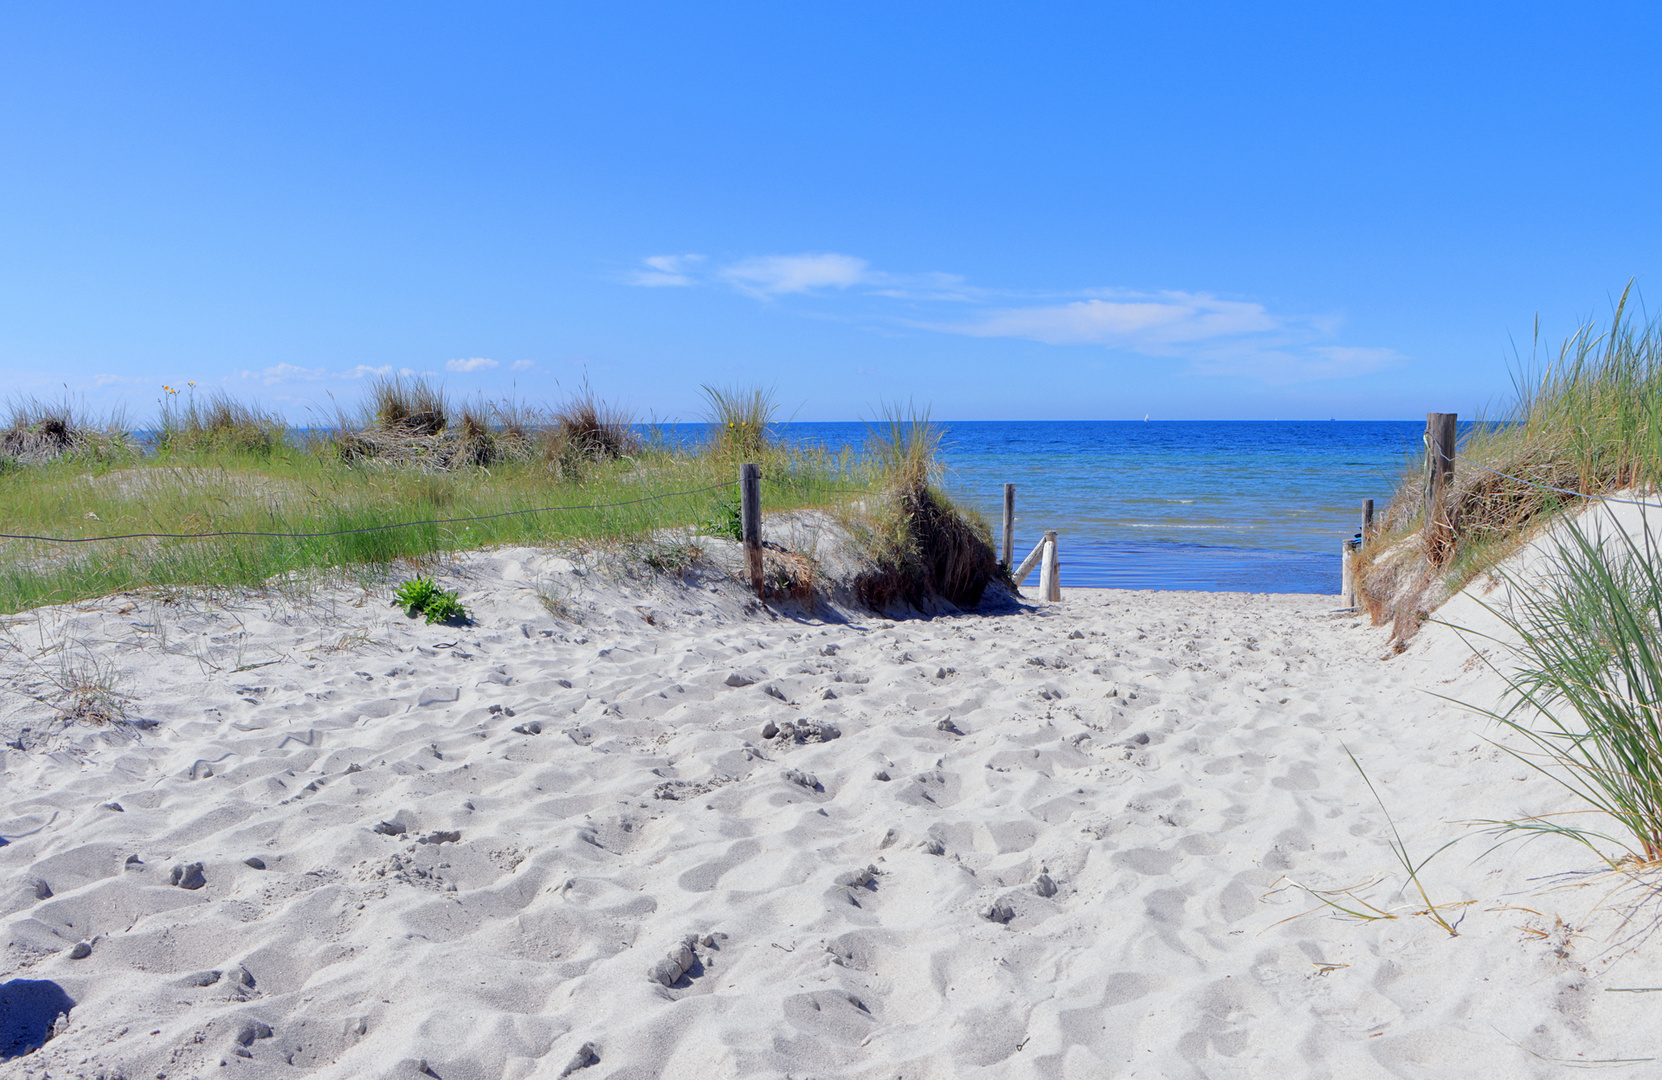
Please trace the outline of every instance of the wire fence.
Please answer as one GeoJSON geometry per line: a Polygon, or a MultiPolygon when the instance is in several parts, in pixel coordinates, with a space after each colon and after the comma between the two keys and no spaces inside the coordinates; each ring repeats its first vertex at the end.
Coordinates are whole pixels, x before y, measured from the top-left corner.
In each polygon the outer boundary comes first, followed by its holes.
{"type": "MultiPolygon", "coordinates": [[[[310,532],[273,532],[230,530],[187,533],[143,532],[87,537],[56,537],[40,535],[0,533],[0,540],[28,541],[66,545],[141,539],[203,539],[237,537],[296,539],[319,539],[337,536],[383,532],[396,529],[469,523],[545,513],[611,509],[674,498],[689,497],[736,487],[733,481],[686,491],[670,492],[604,504],[584,504],[530,508],[489,514],[400,522],[344,529],[310,532]]],[[[828,494],[855,494],[868,495],[877,493],[866,489],[819,489],[828,494]]]]}
{"type": "Polygon", "coordinates": [[[192,533],[171,533],[147,532],[76,538],[0,533],[0,539],[19,540],[63,544],[75,544],[138,539],[199,539],[229,537],[260,537],[294,539],[314,539],[345,535],[372,533],[404,528],[457,524],[552,512],[610,509],[672,498],[694,496],[736,486],[730,482],[693,490],[664,493],[635,499],[603,504],[586,504],[532,508],[480,515],[390,523],[381,525],[313,532],[269,532],[229,530],[192,533]]]}
{"type": "Polygon", "coordinates": [[[1580,498],[1644,507],[1655,508],[1662,507],[1662,502],[1623,499],[1607,495],[1590,494],[1572,489],[1568,489],[1511,475],[1473,461],[1468,458],[1463,463],[1500,477],[1528,486],[1580,498]]]}

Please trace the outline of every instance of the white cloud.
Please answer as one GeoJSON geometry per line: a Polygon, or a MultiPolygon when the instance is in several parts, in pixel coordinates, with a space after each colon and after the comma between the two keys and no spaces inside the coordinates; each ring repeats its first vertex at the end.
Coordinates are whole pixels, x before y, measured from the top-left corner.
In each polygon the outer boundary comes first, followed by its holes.
{"type": "MultiPolygon", "coordinates": [[[[267,385],[285,382],[300,381],[353,380],[373,376],[385,376],[393,374],[395,370],[392,365],[375,366],[360,364],[348,369],[333,371],[321,366],[308,368],[286,363],[281,363],[263,369],[257,373],[246,369],[239,371],[236,376],[244,380],[258,379],[267,385]]],[[[398,374],[406,376],[419,374],[408,368],[398,369],[398,374]]],[[[430,372],[420,374],[436,374],[430,372]]]]}
{"type": "Polygon", "coordinates": [[[1130,294],[1118,300],[1088,299],[1064,304],[995,310],[970,323],[934,325],[930,328],[979,337],[1020,337],[1052,344],[1105,344],[1144,349],[1282,329],[1286,322],[1270,314],[1261,304],[1221,300],[1206,294],[1168,292],[1151,295],[1130,294]]]}
{"type": "Polygon", "coordinates": [[[1393,366],[1406,358],[1393,349],[1337,346],[1308,346],[1300,348],[1260,348],[1244,344],[1236,347],[1225,347],[1201,352],[1191,357],[1191,370],[1202,375],[1243,377],[1274,384],[1313,381],[1360,376],[1393,366]]]}
{"type": "Polygon", "coordinates": [[[827,287],[846,289],[865,280],[868,264],[865,260],[849,255],[826,253],[754,257],[731,264],[720,270],[718,276],[743,292],[762,297],[809,291],[827,287]]]}
{"type": "Polygon", "coordinates": [[[324,367],[310,368],[303,368],[286,363],[281,363],[261,370],[260,377],[267,386],[277,382],[297,379],[310,380],[320,380],[328,377],[327,371],[324,367]]]}
{"type": "Polygon", "coordinates": [[[499,366],[498,362],[492,359],[480,357],[463,359],[453,359],[446,362],[445,367],[447,371],[467,373],[492,370],[499,366]]]}
{"type": "Polygon", "coordinates": [[[528,371],[534,369],[536,366],[535,362],[527,359],[523,359],[512,362],[511,371],[528,371]]]}
{"type": "MultiPolygon", "coordinates": [[[[1093,346],[1185,361],[1191,374],[1243,377],[1271,383],[1346,378],[1370,373],[1405,359],[1391,349],[1329,344],[1341,328],[1337,317],[1275,312],[1263,303],[1179,290],[1143,292],[1117,288],[1083,288],[1045,295],[970,286],[961,276],[938,272],[899,274],[873,269],[865,259],[839,252],[756,256],[705,266],[703,256],[652,256],[631,282],[647,286],[723,284],[765,302],[792,294],[849,296],[874,323],[974,337],[1023,339],[1061,346],[1093,346]],[[925,318],[933,305],[938,316],[925,318]]],[[[822,305],[810,314],[828,316],[822,305]]]]}
{"type": "Polygon", "coordinates": [[[897,274],[870,270],[868,261],[851,255],[832,253],[805,253],[788,255],[755,256],[706,268],[704,255],[660,255],[642,259],[644,269],[633,272],[628,279],[630,284],[647,287],[685,287],[719,282],[762,300],[791,293],[808,293],[828,288],[845,290],[859,285],[873,295],[912,300],[965,300],[981,294],[966,285],[961,276],[947,273],[897,274]]]}
{"type": "Polygon", "coordinates": [[[689,272],[705,259],[702,255],[689,254],[680,256],[668,255],[651,256],[642,260],[647,269],[635,272],[631,278],[631,284],[647,287],[669,287],[690,286],[696,282],[689,272]]]}

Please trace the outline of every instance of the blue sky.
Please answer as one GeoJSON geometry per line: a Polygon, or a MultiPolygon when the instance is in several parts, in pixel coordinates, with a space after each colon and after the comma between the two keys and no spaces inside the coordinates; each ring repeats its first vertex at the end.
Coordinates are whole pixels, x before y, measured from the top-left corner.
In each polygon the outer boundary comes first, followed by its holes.
{"type": "Polygon", "coordinates": [[[287,5],[9,5],[0,23],[0,390],[152,413],[162,383],[220,386],[303,420],[308,404],[355,400],[368,372],[436,372],[453,394],[553,398],[580,382],[657,419],[696,419],[700,383],[771,385],[799,420],[860,419],[882,402],[912,398],[945,419],[1412,418],[1428,410],[1474,412],[1506,398],[1514,343],[1527,354],[1536,316],[1552,340],[1607,310],[1628,278],[1650,287],[1662,245],[1662,142],[1657,136],[1662,6],[1630,4],[971,4],[287,5]]]}

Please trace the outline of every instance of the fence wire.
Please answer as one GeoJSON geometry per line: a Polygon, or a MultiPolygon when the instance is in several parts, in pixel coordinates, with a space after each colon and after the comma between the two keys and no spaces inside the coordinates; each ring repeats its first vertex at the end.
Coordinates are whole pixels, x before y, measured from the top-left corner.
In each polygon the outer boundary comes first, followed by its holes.
{"type": "Polygon", "coordinates": [[[31,541],[62,544],[76,544],[135,539],[197,539],[227,537],[263,537],[293,539],[308,539],[378,532],[404,528],[465,523],[552,512],[606,509],[634,505],[664,499],[697,495],[733,487],[734,483],[723,483],[689,491],[665,493],[612,503],[543,507],[501,512],[492,514],[393,523],[374,526],[315,532],[216,531],[193,533],[163,533],[149,532],[90,537],[68,538],[20,534],[0,533],[0,539],[31,541]]]}
{"type": "Polygon", "coordinates": [[[1589,494],[1514,476],[1467,459],[1464,463],[1500,477],[1528,486],[1585,499],[1596,500],[1609,503],[1617,503],[1642,507],[1657,508],[1662,505],[1654,501],[1648,502],[1617,498],[1612,496],[1589,494]]]}

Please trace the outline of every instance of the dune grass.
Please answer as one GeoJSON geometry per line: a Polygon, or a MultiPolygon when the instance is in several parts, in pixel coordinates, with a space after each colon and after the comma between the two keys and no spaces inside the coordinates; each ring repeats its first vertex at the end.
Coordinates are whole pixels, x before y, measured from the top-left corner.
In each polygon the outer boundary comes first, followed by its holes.
{"type": "MultiPolygon", "coordinates": [[[[336,429],[302,441],[289,438],[275,418],[221,394],[167,393],[151,454],[105,452],[109,438],[91,439],[73,415],[38,406],[14,409],[12,443],[24,456],[0,477],[0,532],[76,540],[141,533],[250,533],[258,535],[187,538],[147,537],[68,544],[0,539],[0,612],[151,587],[255,588],[327,569],[345,572],[498,544],[633,543],[664,530],[697,531],[725,518],[736,501],[736,467],[719,445],[679,452],[643,441],[627,413],[600,400],[586,387],[563,405],[547,411],[524,403],[454,403],[423,380],[390,378],[374,383],[359,411],[339,410],[336,429]]],[[[814,449],[766,444],[748,457],[763,463],[765,508],[770,512],[842,502],[871,481],[863,462],[814,449]]]]}
{"type": "Polygon", "coordinates": [[[700,388],[706,403],[703,417],[710,430],[711,453],[733,461],[746,460],[764,451],[771,441],[770,429],[779,408],[773,389],[758,387],[726,387],[705,385],[700,388]]]}
{"type": "Polygon", "coordinates": [[[864,604],[881,611],[899,603],[921,604],[934,595],[964,609],[977,607],[988,584],[1006,572],[999,567],[988,525],[975,510],[957,507],[937,486],[942,432],[925,411],[909,405],[887,405],[869,425],[864,458],[881,481],[882,492],[844,515],[844,526],[860,547],[869,567],[855,580],[855,590],[864,604]]]}
{"type": "Polygon", "coordinates": [[[1637,316],[1630,285],[1617,302],[1607,324],[1586,323],[1546,357],[1538,333],[1530,358],[1515,371],[1513,397],[1496,415],[1465,426],[1444,508],[1450,529],[1424,531],[1424,465],[1417,457],[1407,467],[1359,569],[1360,593],[1377,621],[1422,614],[1409,611],[1427,582],[1438,580],[1444,593],[1451,593],[1500,561],[1543,524],[1587,498],[1628,488],[1653,489],[1662,481],[1662,322],[1637,316]],[[1418,542],[1417,552],[1406,549],[1410,540],[1418,542]],[[1420,588],[1404,588],[1418,577],[1420,588]]]}
{"type": "MultiPolygon", "coordinates": [[[[536,459],[438,472],[365,463],[288,447],[268,454],[239,454],[221,450],[171,453],[137,465],[93,465],[74,458],[11,473],[0,481],[0,531],[70,538],[156,532],[335,533],[321,536],[251,536],[186,539],[149,538],[70,545],[0,540],[0,612],[153,586],[252,587],[306,570],[418,560],[443,552],[504,544],[621,540],[671,528],[695,529],[713,517],[737,481],[725,463],[702,457],[662,457],[594,464],[579,477],[560,476],[536,459]],[[377,527],[405,522],[437,522],[390,529],[377,527]],[[469,522],[441,520],[513,514],[469,522]],[[544,513],[518,513],[550,506],[566,508],[544,513]]],[[[777,462],[763,491],[769,512],[833,501],[831,490],[847,483],[829,463],[801,455],[777,462]]]]}
{"type": "Polygon", "coordinates": [[[193,386],[182,392],[165,386],[159,421],[154,437],[157,450],[163,453],[171,451],[223,451],[267,457],[287,443],[285,426],[280,418],[238,401],[222,390],[197,395],[193,386]]]}
{"type": "Polygon", "coordinates": [[[1500,710],[1478,709],[1523,738],[1530,751],[1513,755],[1577,794],[1590,808],[1617,821],[1622,835],[1615,836],[1552,817],[1495,823],[1506,832],[1566,835],[1598,850],[1595,839],[1618,844],[1642,864],[1662,862],[1662,562],[1648,527],[1638,539],[1618,529],[1590,533],[1575,521],[1567,524],[1554,572],[1537,581],[1511,580],[1512,603],[1490,607],[1506,624],[1516,641],[1504,643],[1514,663],[1495,667],[1507,684],[1509,706],[1500,710]]]}
{"type": "Polygon", "coordinates": [[[120,414],[101,418],[93,416],[67,399],[61,402],[46,402],[33,398],[23,398],[11,401],[6,425],[0,431],[0,474],[70,456],[97,461],[121,460],[133,456],[134,450],[120,414]]]}
{"type": "Polygon", "coordinates": [[[668,530],[729,537],[738,521],[737,465],[750,460],[761,464],[765,511],[831,509],[848,528],[868,569],[855,584],[858,596],[876,609],[938,597],[972,608],[998,569],[985,522],[953,505],[936,487],[941,430],[915,409],[885,409],[862,453],[783,443],[772,436],[776,405],[771,390],[706,387],[711,434],[702,445],[682,448],[643,434],[627,412],[598,399],[587,385],[552,410],[520,402],[454,402],[422,379],[390,377],[373,382],[358,410],[337,409],[335,429],[293,438],[275,417],[221,394],[166,393],[152,453],[81,453],[91,443],[71,434],[0,477],[0,533],[88,542],[0,539],[0,612],[138,589],[184,587],[245,589],[314,580],[320,571],[352,575],[406,561],[417,570],[439,553],[506,544],[608,544],[668,573],[686,567],[687,552],[650,540],[668,530]]]}

